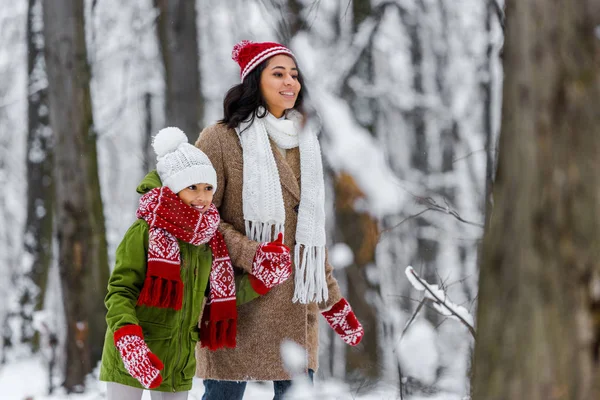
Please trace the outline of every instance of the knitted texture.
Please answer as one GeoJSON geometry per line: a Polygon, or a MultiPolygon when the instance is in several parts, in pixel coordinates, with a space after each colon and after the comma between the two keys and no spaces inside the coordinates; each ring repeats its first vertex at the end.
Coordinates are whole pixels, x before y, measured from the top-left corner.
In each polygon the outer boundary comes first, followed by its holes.
{"type": "Polygon", "coordinates": [[[215,191],[217,187],[217,180],[216,173],[208,157],[200,150],[187,142],[187,137],[179,128],[169,127],[159,131],[153,140],[153,146],[157,156],[157,171],[164,186],[169,187],[175,194],[192,184],[205,183],[213,185],[215,191]]]}
{"type": "Polygon", "coordinates": [[[249,277],[250,283],[255,291],[262,295],[266,294],[271,288],[286,281],[292,274],[290,252],[288,247],[283,244],[283,235],[280,233],[276,241],[267,243],[261,243],[258,248],[254,256],[252,273],[249,277]]]}
{"type": "MultiPolygon", "coordinates": [[[[207,379],[234,380],[283,380],[292,379],[282,360],[280,345],[283,340],[291,340],[303,347],[306,357],[306,367],[318,371],[319,329],[320,312],[332,306],[342,297],[331,266],[328,262],[326,266],[329,298],[326,303],[318,304],[312,302],[308,304],[292,303],[295,288],[293,277],[272,289],[267,295],[238,307],[238,333],[236,350],[213,351],[197,346],[197,376],[207,379]],[[257,344],[260,344],[260,356],[257,357],[257,344]]],[[[220,123],[203,129],[197,144],[210,158],[217,171],[221,188],[215,195],[214,204],[218,207],[222,220],[219,231],[223,233],[234,265],[251,274],[253,258],[260,243],[249,239],[245,234],[245,224],[243,210],[243,152],[237,132],[220,123]]],[[[300,201],[300,151],[297,147],[286,151],[285,156],[275,149],[273,153],[279,172],[286,213],[284,243],[288,246],[293,260],[297,219],[297,206],[300,201]]]]}
{"type": "Polygon", "coordinates": [[[247,40],[243,40],[234,46],[232,53],[232,59],[238,63],[241,69],[240,74],[242,83],[248,74],[265,60],[278,54],[285,54],[295,58],[291,50],[280,44],[272,42],[265,42],[257,43],[247,40]]]}
{"type": "Polygon", "coordinates": [[[201,345],[214,350],[225,347],[236,348],[237,314],[235,284],[232,265],[224,239],[220,232],[216,231],[214,237],[209,242],[212,252],[213,260],[210,275],[210,288],[208,298],[202,316],[200,335],[201,345]]]}
{"type": "Polygon", "coordinates": [[[114,337],[116,346],[120,354],[126,369],[131,376],[139,381],[142,386],[147,389],[152,389],[160,386],[162,379],[160,372],[164,367],[160,359],[152,353],[143,339],[141,327],[137,325],[126,325],[115,332],[114,337]]]}
{"type": "Polygon", "coordinates": [[[334,305],[329,310],[322,312],[322,314],[334,331],[342,338],[344,342],[352,346],[356,345],[361,341],[364,334],[363,328],[345,298],[342,298],[334,305]]]}
{"type": "Polygon", "coordinates": [[[278,169],[270,146],[269,137],[283,149],[300,148],[301,186],[301,194],[296,233],[296,244],[294,262],[296,270],[294,302],[307,303],[312,301],[321,302],[326,301],[328,297],[325,272],[325,232],[324,181],[320,147],[315,130],[307,126],[301,130],[302,116],[295,110],[287,110],[285,119],[278,119],[269,113],[263,118],[256,118],[252,124],[242,123],[237,129],[243,151],[243,209],[247,237],[260,242],[269,242],[277,235],[282,232],[285,221],[285,209],[278,169]]]}
{"type": "Polygon", "coordinates": [[[141,197],[136,216],[149,222],[148,264],[145,282],[138,300],[138,304],[166,308],[181,309],[183,296],[183,283],[180,277],[180,251],[177,239],[196,245],[207,243],[213,236],[219,226],[220,216],[214,204],[203,214],[182,202],[168,187],[160,187],[152,190],[141,197]]]}
{"type": "Polygon", "coordinates": [[[151,190],[140,199],[140,205],[136,214],[138,218],[142,218],[149,223],[148,267],[144,284],[137,303],[148,306],[167,307],[180,310],[182,306],[183,292],[183,284],[180,278],[180,268],[181,262],[179,245],[177,239],[196,245],[208,243],[211,248],[213,258],[209,280],[210,288],[208,299],[202,322],[202,344],[213,349],[224,347],[235,347],[236,326],[237,316],[234,273],[228,251],[223,237],[217,230],[220,220],[219,212],[213,203],[204,214],[183,203],[168,187],[159,187],[151,190]]]}

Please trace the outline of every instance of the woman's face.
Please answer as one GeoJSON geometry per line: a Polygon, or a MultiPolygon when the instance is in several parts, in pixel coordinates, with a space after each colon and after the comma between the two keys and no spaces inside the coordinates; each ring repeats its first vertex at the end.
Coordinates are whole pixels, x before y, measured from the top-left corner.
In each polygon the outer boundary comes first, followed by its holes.
{"type": "Polygon", "coordinates": [[[286,55],[276,55],[268,60],[267,65],[261,74],[260,83],[260,87],[261,93],[267,105],[268,111],[276,117],[280,118],[286,109],[290,109],[294,107],[296,101],[301,88],[298,78],[299,73],[293,58],[286,55]]]}

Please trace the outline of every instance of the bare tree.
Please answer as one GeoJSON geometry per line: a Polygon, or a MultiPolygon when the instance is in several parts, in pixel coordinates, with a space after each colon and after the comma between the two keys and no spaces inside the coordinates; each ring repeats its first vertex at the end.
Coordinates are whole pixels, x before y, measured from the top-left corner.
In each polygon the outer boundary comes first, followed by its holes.
{"type": "MultiPolygon", "coordinates": [[[[355,261],[345,269],[348,282],[348,300],[353,307],[365,330],[365,337],[360,348],[356,349],[346,348],[346,371],[351,375],[359,374],[377,381],[383,376],[378,333],[380,323],[376,307],[368,301],[375,294],[379,294],[378,285],[372,283],[367,279],[366,270],[369,266],[375,264],[375,252],[379,236],[378,221],[367,212],[356,209],[356,205],[367,199],[352,176],[346,173],[333,174],[335,201],[336,240],[346,243],[352,251],[355,261]]],[[[373,84],[373,62],[371,46],[366,46],[354,67],[343,82],[342,95],[350,104],[361,126],[374,135],[374,123],[378,109],[372,99],[364,97],[354,91],[348,83],[351,78],[357,78],[366,84],[373,84]]],[[[352,29],[355,34],[364,20],[372,16],[373,11],[368,0],[353,0],[352,5],[352,29]]]]}
{"type": "Polygon", "coordinates": [[[53,142],[52,131],[49,125],[47,83],[44,59],[44,39],[42,29],[42,0],[29,0],[27,18],[28,78],[28,131],[27,146],[28,152],[26,161],[27,169],[27,216],[24,241],[24,250],[27,254],[24,275],[20,282],[20,303],[22,323],[21,341],[32,342],[35,351],[38,345],[32,325],[33,312],[42,310],[49,269],[52,259],[54,200],[53,167],[53,142]]]}
{"type": "Polygon", "coordinates": [[[503,65],[505,73],[502,122],[497,176],[494,185],[494,206],[484,238],[480,274],[477,339],[473,383],[473,398],[490,400],[511,399],[600,399],[600,292],[600,186],[599,163],[600,145],[598,105],[600,101],[600,43],[597,26],[600,20],[600,2],[593,0],[582,0],[576,3],[556,2],[550,4],[542,0],[508,0],[506,7],[506,34],[503,65]]]}
{"type": "Polygon", "coordinates": [[[178,0],[154,0],[154,4],[160,11],[157,28],[160,48],[164,65],[165,89],[166,124],[170,126],[177,126],[185,132],[190,142],[194,143],[198,136],[204,116],[204,103],[200,88],[198,34],[196,24],[197,15],[194,1],[178,0]]]}
{"type": "Polygon", "coordinates": [[[66,342],[65,388],[69,393],[84,390],[84,379],[101,357],[104,334],[106,330],[104,300],[109,272],[102,202],[98,174],[96,143],[90,94],[90,76],[85,39],[83,0],[59,0],[44,4],[43,13],[45,48],[45,58],[47,69],[51,127],[56,139],[55,150],[56,221],[59,252],[58,259],[67,325],[66,342]]]}

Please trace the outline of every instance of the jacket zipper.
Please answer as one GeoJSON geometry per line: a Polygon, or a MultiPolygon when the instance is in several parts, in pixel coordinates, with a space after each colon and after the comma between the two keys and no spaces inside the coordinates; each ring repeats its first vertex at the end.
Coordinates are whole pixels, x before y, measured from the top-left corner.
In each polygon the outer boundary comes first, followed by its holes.
{"type": "MultiPolygon", "coordinates": [[[[182,309],[180,315],[180,322],[181,326],[179,334],[179,340],[178,355],[176,361],[173,365],[172,375],[172,391],[175,392],[175,371],[180,360],[182,351],[182,336],[186,302],[186,292],[188,284],[184,281],[184,292],[182,298],[182,309]]],[[[186,270],[186,266],[187,254],[183,258],[183,251],[180,251],[180,255],[182,262],[182,269],[186,270]]],[[[185,276],[187,276],[187,271],[185,271],[185,276]]]]}

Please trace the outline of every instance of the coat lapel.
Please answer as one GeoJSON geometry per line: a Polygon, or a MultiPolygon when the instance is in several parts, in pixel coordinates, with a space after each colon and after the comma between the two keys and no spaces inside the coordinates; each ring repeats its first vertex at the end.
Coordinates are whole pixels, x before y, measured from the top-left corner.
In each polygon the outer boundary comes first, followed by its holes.
{"type": "Polygon", "coordinates": [[[280,180],[282,187],[292,194],[296,200],[300,201],[300,187],[299,185],[300,169],[299,147],[287,150],[287,161],[275,145],[270,139],[272,151],[274,155],[279,174],[280,180]]]}

